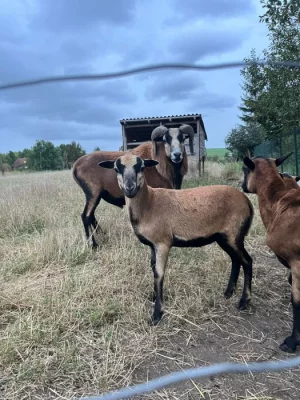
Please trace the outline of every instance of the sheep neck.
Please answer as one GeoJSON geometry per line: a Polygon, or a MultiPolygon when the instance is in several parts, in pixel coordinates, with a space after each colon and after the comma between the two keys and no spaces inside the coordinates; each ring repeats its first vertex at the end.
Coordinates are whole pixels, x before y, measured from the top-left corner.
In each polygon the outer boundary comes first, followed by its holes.
{"type": "Polygon", "coordinates": [[[131,223],[133,226],[137,225],[140,220],[143,216],[144,212],[148,210],[149,199],[149,195],[150,195],[148,186],[144,183],[144,184],[138,191],[135,197],[131,198],[125,197],[126,207],[127,205],[127,211],[130,218],[131,223]]]}
{"type": "Polygon", "coordinates": [[[259,207],[262,220],[266,228],[272,222],[273,218],[273,207],[281,196],[282,195],[282,191],[286,190],[284,182],[273,168],[270,167],[263,170],[258,169],[256,177],[257,187],[257,192],[259,203],[259,207]]]}

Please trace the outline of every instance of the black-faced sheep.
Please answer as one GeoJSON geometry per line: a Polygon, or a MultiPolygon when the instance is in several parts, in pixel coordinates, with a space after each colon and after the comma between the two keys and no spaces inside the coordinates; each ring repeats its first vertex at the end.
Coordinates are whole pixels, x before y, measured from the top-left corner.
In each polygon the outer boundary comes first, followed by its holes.
{"type": "MultiPolygon", "coordinates": [[[[168,128],[164,126],[160,126],[154,129],[151,136],[152,142],[146,142],[129,151],[144,158],[152,158],[159,161],[159,166],[148,169],[145,174],[148,185],[155,187],[181,189],[182,181],[184,176],[188,171],[188,160],[184,143],[186,138],[189,138],[190,150],[193,154],[193,144],[194,132],[192,127],[188,125],[183,125],[178,128],[168,128]]],[[[73,177],[75,181],[85,193],[86,199],[85,207],[81,216],[88,242],[94,248],[99,247],[94,236],[94,232],[100,228],[95,217],[95,211],[101,200],[102,199],[111,204],[121,208],[125,205],[124,195],[118,186],[116,176],[114,172],[108,170],[100,169],[98,163],[105,160],[114,160],[127,152],[99,151],[83,156],[76,161],[73,168],[73,177]]]]}
{"type": "Polygon", "coordinates": [[[118,183],[125,196],[126,206],[132,227],[139,240],[151,248],[151,265],[154,273],[155,301],[153,320],[155,324],[160,320],[163,312],[163,286],[164,274],[169,252],[171,247],[200,247],[215,242],[228,254],[232,262],[231,274],[225,294],[227,298],[231,297],[236,287],[241,265],[244,271],[244,284],[243,293],[239,303],[239,309],[247,308],[251,295],[252,269],[252,259],[244,247],[244,240],[250,228],[253,217],[253,207],[246,195],[239,190],[230,186],[222,185],[197,187],[178,191],[148,186],[143,172],[159,163],[155,160],[145,160],[132,154],[126,154],[115,160],[105,161],[98,163],[102,167],[116,170],[118,183]]]}

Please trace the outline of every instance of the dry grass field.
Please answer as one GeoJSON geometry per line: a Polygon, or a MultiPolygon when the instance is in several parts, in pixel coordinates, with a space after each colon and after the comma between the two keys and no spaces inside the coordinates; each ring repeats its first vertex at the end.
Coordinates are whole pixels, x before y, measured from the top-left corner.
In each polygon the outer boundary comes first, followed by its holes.
{"type": "MultiPolygon", "coordinates": [[[[240,313],[236,308],[241,291],[243,276],[241,272],[237,294],[227,301],[223,296],[230,270],[230,259],[216,244],[197,249],[172,249],[168,264],[165,283],[166,313],[160,324],[154,328],[147,323],[153,309],[151,301],[153,281],[148,248],[140,243],[131,231],[125,210],[120,210],[103,202],[96,212],[105,234],[98,237],[102,242],[101,250],[94,252],[86,248],[80,216],[84,205],[84,195],[73,180],[70,171],[0,175],[0,398],[7,400],[73,399],[97,394],[147,380],[172,371],[219,362],[230,361],[245,363],[259,361],[284,359],[291,356],[281,352],[277,346],[289,334],[291,327],[290,289],[287,280],[287,272],[277,261],[265,245],[264,229],[258,212],[256,196],[250,195],[256,211],[254,221],[245,246],[254,259],[253,295],[250,309],[240,313]]],[[[300,380],[299,369],[274,373],[219,376],[215,378],[188,382],[157,392],[144,395],[143,399],[245,399],[299,399],[300,380]]],[[[240,166],[206,163],[207,176],[202,180],[190,179],[184,182],[185,186],[225,183],[237,186],[241,177],[240,166]]]]}

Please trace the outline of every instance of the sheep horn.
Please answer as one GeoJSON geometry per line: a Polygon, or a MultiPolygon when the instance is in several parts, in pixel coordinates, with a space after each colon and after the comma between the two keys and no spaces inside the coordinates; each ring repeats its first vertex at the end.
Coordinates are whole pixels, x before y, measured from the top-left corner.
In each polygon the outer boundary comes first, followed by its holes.
{"type": "Polygon", "coordinates": [[[152,141],[161,141],[164,139],[162,139],[164,135],[168,130],[168,128],[162,125],[161,125],[157,127],[152,131],[151,138],[152,141]]]}
{"type": "Polygon", "coordinates": [[[291,152],[287,154],[276,159],[275,162],[276,166],[280,166],[285,160],[293,154],[293,152],[291,152]]]}
{"type": "Polygon", "coordinates": [[[179,129],[181,132],[189,136],[189,141],[190,153],[193,154],[194,154],[194,142],[193,144],[194,136],[194,131],[191,125],[184,124],[180,126],[179,129]]]}

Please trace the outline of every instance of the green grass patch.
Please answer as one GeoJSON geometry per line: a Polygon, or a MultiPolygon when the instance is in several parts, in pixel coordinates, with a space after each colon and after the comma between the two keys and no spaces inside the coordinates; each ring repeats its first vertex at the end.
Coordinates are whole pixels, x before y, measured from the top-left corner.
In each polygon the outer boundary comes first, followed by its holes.
{"type": "Polygon", "coordinates": [[[226,148],[209,148],[211,149],[207,149],[207,156],[209,157],[218,156],[220,158],[224,158],[226,153],[229,152],[226,148]]]}

